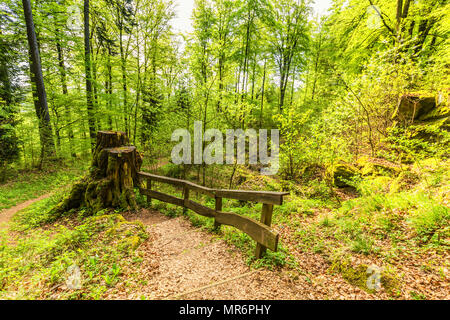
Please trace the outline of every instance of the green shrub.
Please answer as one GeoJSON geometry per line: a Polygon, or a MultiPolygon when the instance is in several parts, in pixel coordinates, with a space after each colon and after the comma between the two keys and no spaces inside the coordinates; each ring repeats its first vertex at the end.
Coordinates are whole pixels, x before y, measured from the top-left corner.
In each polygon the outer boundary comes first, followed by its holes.
{"type": "Polygon", "coordinates": [[[427,203],[418,208],[412,215],[410,220],[418,236],[421,237],[424,242],[428,241],[434,234],[437,234],[438,242],[441,238],[450,237],[450,209],[442,205],[433,203],[427,203]]]}

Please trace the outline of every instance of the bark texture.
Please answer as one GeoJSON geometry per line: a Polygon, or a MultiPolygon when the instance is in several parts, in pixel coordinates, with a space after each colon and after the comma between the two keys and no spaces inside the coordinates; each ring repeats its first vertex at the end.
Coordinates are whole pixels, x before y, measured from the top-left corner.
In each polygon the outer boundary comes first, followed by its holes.
{"type": "Polygon", "coordinates": [[[97,212],[106,208],[111,208],[136,209],[136,204],[133,187],[138,181],[137,173],[140,169],[142,162],[142,156],[134,146],[130,146],[128,138],[124,132],[116,131],[99,131],[97,134],[97,139],[94,151],[92,164],[88,175],[79,182],[74,185],[68,197],[55,208],[55,212],[61,213],[76,208],[85,206],[93,212],[97,212]]]}

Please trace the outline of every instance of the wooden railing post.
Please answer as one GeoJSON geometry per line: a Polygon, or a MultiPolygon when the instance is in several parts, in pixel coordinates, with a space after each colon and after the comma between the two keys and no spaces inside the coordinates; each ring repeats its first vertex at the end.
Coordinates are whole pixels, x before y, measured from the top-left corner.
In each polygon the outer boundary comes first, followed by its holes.
{"type": "Polygon", "coordinates": [[[189,188],[185,185],[183,189],[184,199],[184,201],[183,214],[187,214],[189,198],[189,188]]]}
{"type": "MultiPolygon", "coordinates": [[[[218,211],[222,211],[222,197],[217,197],[216,195],[215,200],[215,210],[218,211]]],[[[219,230],[221,226],[221,225],[215,218],[214,225],[214,229],[219,230]]]]}
{"type": "MultiPolygon", "coordinates": [[[[148,178],[146,179],[147,185],[146,189],[149,190],[151,190],[151,180],[152,182],[151,178],[148,178]]],[[[148,194],[147,197],[147,205],[151,205],[151,198],[148,194]]]]}
{"type": "MultiPolygon", "coordinates": [[[[264,203],[262,207],[261,222],[266,225],[270,227],[272,219],[273,207],[273,205],[264,203]]],[[[261,244],[257,243],[256,248],[255,255],[257,259],[260,259],[265,253],[267,248],[261,244]]]]}

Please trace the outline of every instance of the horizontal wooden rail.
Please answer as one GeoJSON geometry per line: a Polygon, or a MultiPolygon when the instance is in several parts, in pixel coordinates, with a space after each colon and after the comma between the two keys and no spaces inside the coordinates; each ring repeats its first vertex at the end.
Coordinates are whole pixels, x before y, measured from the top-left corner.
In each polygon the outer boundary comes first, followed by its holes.
{"type": "Polygon", "coordinates": [[[151,198],[152,198],[165,202],[180,206],[184,206],[184,200],[173,196],[158,192],[157,191],[140,188],[140,192],[145,195],[151,198]]]}
{"type": "Polygon", "coordinates": [[[226,190],[209,188],[184,180],[166,177],[144,172],[138,172],[140,178],[147,180],[147,188],[139,188],[141,193],[147,196],[148,203],[153,198],[189,209],[201,215],[215,219],[215,227],[220,227],[221,224],[233,226],[248,234],[251,238],[257,242],[256,253],[257,258],[261,257],[267,248],[273,251],[277,251],[279,235],[270,228],[272,216],[273,205],[281,205],[283,201],[283,197],[289,193],[281,192],[255,191],[237,190],[226,190]],[[260,222],[248,217],[231,212],[222,212],[222,198],[225,198],[263,203],[263,210],[260,222]],[[159,192],[151,190],[151,181],[162,182],[183,189],[184,198],[179,198],[159,192]],[[216,199],[215,209],[213,209],[195,202],[189,199],[189,190],[201,193],[216,199]]]}
{"type": "Polygon", "coordinates": [[[139,176],[159,182],[170,184],[181,188],[186,187],[189,189],[205,194],[211,197],[217,197],[240,200],[271,204],[281,205],[283,202],[283,197],[289,194],[285,192],[258,191],[236,190],[227,190],[207,188],[188,181],[179,179],[166,177],[144,172],[138,172],[139,176]]]}
{"type": "Polygon", "coordinates": [[[258,191],[236,190],[216,190],[215,195],[219,197],[248,201],[263,203],[280,205],[282,204],[283,196],[288,194],[287,193],[277,192],[262,192],[258,191]]]}
{"type": "Polygon", "coordinates": [[[205,206],[197,203],[191,200],[188,200],[186,204],[185,202],[185,207],[192,210],[198,214],[208,217],[216,217],[216,212],[215,210],[205,206]]]}
{"type": "Polygon", "coordinates": [[[249,235],[251,238],[260,244],[272,250],[273,251],[277,251],[277,247],[279,236],[279,234],[273,231],[272,231],[270,227],[262,223],[248,217],[236,214],[237,213],[217,212],[216,219],[219,223],[232,226],[237,228],[249,235]]]}

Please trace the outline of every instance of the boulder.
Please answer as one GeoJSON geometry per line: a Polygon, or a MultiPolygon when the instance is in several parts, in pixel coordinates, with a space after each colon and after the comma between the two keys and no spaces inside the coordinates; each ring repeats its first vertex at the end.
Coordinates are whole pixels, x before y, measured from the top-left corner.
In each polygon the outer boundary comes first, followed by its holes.
{"type": "Polygon", "coordinates": [[[349,187],[350,187],[349,183],[348,182],[350,181],[355,177],[360,175],[360,171],[354,166],[348,163],[346,163],[342,161],[341,161],[335,165],[331,168],[329,173],[332,179],[334,185],[340,188],[349,187]]]}
{"type": "Polygon", "coordinates": [[[359,168],[362,175],[365,176],[375,176],[379,175],[390,176],[397,176],[401,172],[402,168],[397,164],[388,161],[384,159],[365,157],[358,158],[357,165],[359,168]]]}
{"type": "Polygon", "coordinates": [[[405,94],[400,97],[397,107],[392,117],[393,119],[406,124],[410,124],[419,119],[425,116],[431,112],[436,109],[436,100],[434,96],[421,96],[420,94],[411,93],[405,94]]]}

